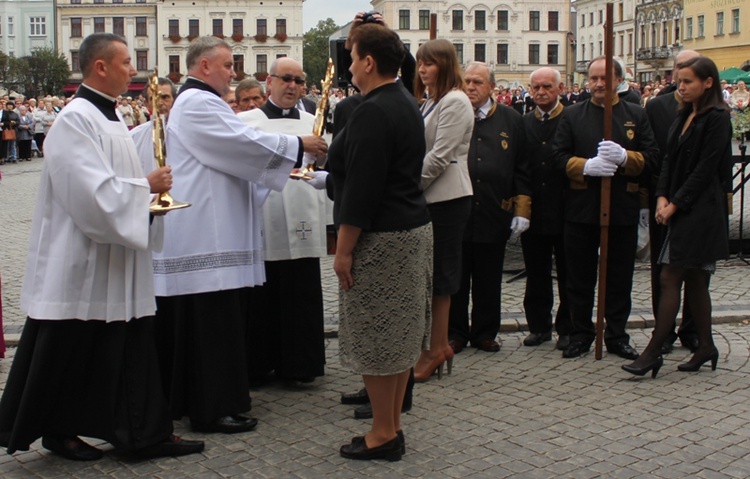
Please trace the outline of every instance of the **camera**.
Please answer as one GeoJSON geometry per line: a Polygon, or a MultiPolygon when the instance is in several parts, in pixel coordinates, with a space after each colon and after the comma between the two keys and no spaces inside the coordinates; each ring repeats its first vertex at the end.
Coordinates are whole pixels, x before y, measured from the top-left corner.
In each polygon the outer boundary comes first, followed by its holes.
{"type": "Polygon", "coordinates": [[[372,23],[377,23],[377,19],[373,16],[378,15],[380,15],[380,13],[374,10],[373,10],[364,14],[362,18],[362,22],[363,24],[372,23]]]}

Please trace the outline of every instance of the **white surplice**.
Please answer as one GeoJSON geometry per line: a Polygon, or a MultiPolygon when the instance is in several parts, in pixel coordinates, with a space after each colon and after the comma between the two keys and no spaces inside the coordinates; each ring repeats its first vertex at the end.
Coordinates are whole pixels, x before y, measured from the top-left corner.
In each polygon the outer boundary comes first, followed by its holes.
{"type": "Polygon", "coordinates": [[[262,204],[270,190],[282,190],[296,161],[300,145],[296,136],[263,133],[244,124],[221,98],[210,92],[195,88],[180,92],[170,113],[166,133],[167,163],[171,165],[174,181],[171,195],[176,199],[192,203],[191,207],[169,213],[165,219],[166,231],[163,252],[154,254],[155,287],[157,296],[172,296],[244,288],[262,284],[265,280],[263,261],[262,224],[262,204]]]}
{"type": "MultiPolygon", "coordinates": [[[[263,206],[263,235],[265,250],[265,260],[272,261],[305,258],[319,258],[327,255],[326,240],[326,195],[324,190],[317,190],[300,180],[288,182],[281,192],[272,191],[263,206]]],[[[257,129],[267,132],[292,134],[300,136],[312,134],[315,117],[307,112],[300,112],[300,119],[284,118],[269,119],[260,108],[241,113],[237,116],[247,124],[257,129]]]]}
{"type": "Polygon", "coordinates": [[[77,97],[58,116],[45,141],[45,159],[31,232],[26,273],[21,296],[21,306],[31,318],[49,320],[67,319],[121,321],[153,315],[155,311],[152,265],[150,247],[159,247],[161,219],[155,219],[153,227],[149,226],[150,187],[143,174],[134,144],[124,123],[110,121],[88,100],[77,97]]]}

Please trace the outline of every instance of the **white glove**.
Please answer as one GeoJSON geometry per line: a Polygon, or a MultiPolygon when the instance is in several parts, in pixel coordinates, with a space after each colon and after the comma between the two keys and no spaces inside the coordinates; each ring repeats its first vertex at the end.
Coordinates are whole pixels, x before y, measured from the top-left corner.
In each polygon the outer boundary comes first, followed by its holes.
{"type": "Polygon", "coordinates": [[[326,179],[329,173],[329,172],[323,170],[307,172],[307,175],[313,177],[305,182],[310,185],[314,188],[320,190],[326,188],[326,179]]]}
{"type": "Polygon", "coordinates": [[[649,209],[645,208],[641,209],[640,210],[640,214],[639,225],[643,228],[648,228],[649,226],[649,209]]]}
{"type": "Polygon", "coordinates": [[[585,176],[606,177],[610,177],[614,175],[617,170],[617,165],[602,159],[597,156],[587,160],[584,166],[583,173],[585,176]]]}
{"type": "Polygon", "coordinates": [[[313,154],[309,153],[305,153],[303,154],[302,165],[302,170],[305,170],[309,165],[313,165],[313,168],[316,164],[316,156],[313,154]]]}
{"type": "Polygon", "coordinates": [[[510,228],[515,236],[524,232],[528,229],[530,225],[530,221],[523,217],[519,216],[515,216],[512,220],[510,228]]]}
{"type": "Polygon", "coordinates": [[[617,143],[609,140],[604,140],[599,143],[598,148],[597,156],[602,159],[618,166],[623,166],[627,159],[627,151],[617,143]]]}

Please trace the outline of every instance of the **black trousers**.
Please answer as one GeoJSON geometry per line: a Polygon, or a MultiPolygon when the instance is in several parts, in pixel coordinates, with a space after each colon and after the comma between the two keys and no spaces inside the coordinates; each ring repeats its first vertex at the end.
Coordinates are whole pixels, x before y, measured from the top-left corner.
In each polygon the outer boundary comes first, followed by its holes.
{"type": "Polygon", "coordinates": [[[543,235],[524,233],[521,237],[522,249],[527,277],[524,299],[524,310],[530,332],[540,334],[551,332],[553,326],[552,313],[554,302],[552,270],[552,260],[554,255],[557,274],[558,292],[560,301],[555,318],[554,324],[556,332],[561,336],[570,335],[572,327],[568,303],[566,286],[567,280],[567,268],[564,248],[563,235],[543,235]]]}
{"type": "MultiPolygon", "coordinates": [[[[650,259],[651,271],[652,310],[655,319],[657,316],[657,312],[660,299],[661,288],[660,277],[662,265],[658,263],[658,258],[660,254],[666,234],[667,227],[657,224],[655,220],[654,214],[649,214],[650,259]]],[[[683,338],[687,336],[696,336],[697,334],[687,298],[683,298],[682,320],[677,333],[673,331],[668,338],[669,343],[674,343],[678,337],[683,338]]],[[[655,205],[651,212],[655,211],[655,205]]]]}
{"type": "MultiPolygon", "coordinates": [[[[592,317],[597,283],[600,235],[600,225],[595,225],[566,222],[564,229],[564,246],[567,264],[567,291],[572,323],[571,341],[578,341],[588,344],[593,343],[596,334],[592,317]]],[[[604,337],[605,343],[608,347],[616,343],[630,341],[625,329],[631,309],[631,297],[635,255],[637,243],[637,225],[611,225],[609,229],[609,241],[607,271],[607,284],[605,312],[606,326],[604,337]]]]}
{"type": "Polygon", "coordinates": [[[470,341],[475,345],[483,340],[490,339],[494,340],[499,331],[502,282],[502,272],[505,253],[506,241],[496,243],[485,243],[463,242],[460,291],[452,295],[449,320],[449,338],[464,341],[470,341]],[[472,309],[469,316],[469,297],[471,293],[472,309]],[[471,327],[468,321],[471,315],[471,327]]]}
{"type": "Polygon", "coordinates": [[[251,378],[275,371],[277,376],[289,379],[310,378],[324,375],[325,354],[324,333],[324,316],[320,269],[320,261],[317,257],[265,262],[267,282],[263,286],[250,288],[252,310],[248,318],[247,343],[248,371],[251,378]]]}

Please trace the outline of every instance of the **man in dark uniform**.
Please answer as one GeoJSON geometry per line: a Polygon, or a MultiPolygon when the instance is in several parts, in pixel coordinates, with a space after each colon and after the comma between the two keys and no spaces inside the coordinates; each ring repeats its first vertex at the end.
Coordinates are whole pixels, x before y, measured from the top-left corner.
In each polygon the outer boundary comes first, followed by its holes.
{"type": "MultiPolygon", "coordinates": [[[[667,140],[670,127],[677,117],[680,98],[676,88],[677,65],[701,54],[693,50],[684,50],[675,57],[675,67],[673,71],[673,78],[676,82],[664,88],[668,93],[652,99],[646,104],[646,112],[653,129],[660,152],[655,168],[647,178],[643,178],[643,183],[648,185],[650,211],[656,212],[656,198],[654,194],[660,171],[662,160],[667,148],[667,140]]],[[[649,221],[652,303],[653,313],[655,318],[661,293],[660,282],[661,265],[657,261],[662,248],[666,227],[657,223],[653,214],[648,215],[649,221]]],[[[683,303],[683,318],[677,334],[673,331],[662,346],[662,354],[670,353],[674,343],[679,335],[682,345],[694,352],[698,347],[697,335],[688,302],[683,303]]]]}
{"type": "Polygon", "coordinates": [[[537,106],[536,110],[523,116],[526,141],[525,154],[529,160],[532,174],[532,203],[531,226],[521,237],[522,248],[527,276],[524,304],[525,313],[530,332],[523,342],[524,346],[536,346],[552,339],[552,309],[554,302],[552,279],[552,259],[554,254],[557,271],[559,297],[560,301],[554,323],[558,336],[557,349],[564,350],[568,346],[571,326],[566,293],[566,269],[563,242],[563,213],[565,178],[556,167],[554,160],[553,138],[564,107],[558,99],[563,86],[559,71],[544,66],[531,74],[531,93],[537,106]]]}
{"type": "MultiPolygon", "coordinates": [[[[565,171],[569,180],[565,208],[564,242],[568,268],[567,287],[572,324],[570,345],[562,352],[565,358],[577,357],[588,351],[595,337],[592,315],[597,277],[598,252],[600,237],[600,217],[601,177],[612,176],[605,318],[607,322],[605,342],[608,351],[624,358],[633,359],[638,357],[636,350],[631,346],[625,328],[631,309],[631,295],[639,216],[639,176],[646,165],[652,169],[658,157],[658,148],[645,112],[641,107],[622,101],[614,94],[612,117],[612,141],[603,141],[605,86],[605,58],[600,56],[589,63],[588,72],[591,99],[565,109],[555,136],[556,161],[565,171]]],[[[616,74],[612,93],[623,78],[616,74]]]]}
{"type": "Polygon", "coordinates": [[[493,352],[501,349],[496,340],[500,325],[500,301],[502,282],[502,271],[506,243],[512,232],[518,235],[528,228],[530,216],[530,170],[524,151],[524,137],[522,117],[511,108],[496,103],[491,96],[495,83],[487,64],[476,62],[469,65],[464,76],[467,84],[467,94],[475,110],[476,118],[468,156],[468,166],[474,194],[471,213],[464,233],[460,290],[452,296],[449,320],[449,341],[455,352],[460,352],[470,339],[473,346],[485,351],[493,352]],[[469,328],[469,298],[470,290],[472,299],[471,324],[469,328]]]}

